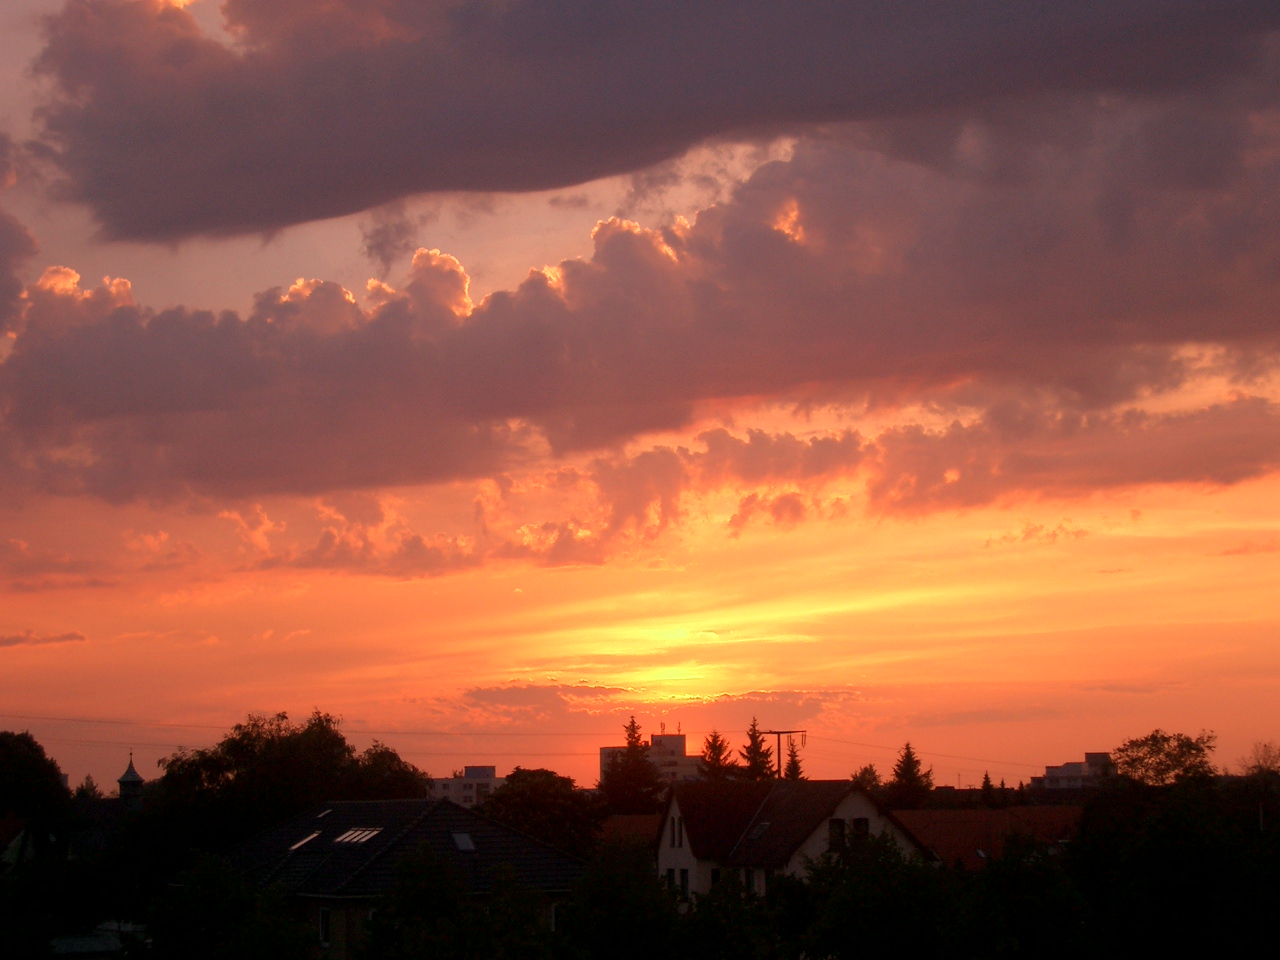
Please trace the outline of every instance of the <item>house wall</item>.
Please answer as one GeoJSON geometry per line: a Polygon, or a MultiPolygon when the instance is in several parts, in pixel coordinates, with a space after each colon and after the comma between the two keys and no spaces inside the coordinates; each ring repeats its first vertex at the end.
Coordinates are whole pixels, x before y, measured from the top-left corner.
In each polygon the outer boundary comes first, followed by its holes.
{"type": "Polygon", "coordinates": [[[674,870],[674,887],[681,891],[681,870],[687,870],[689,879],[689,893],[706,893],[711,887],[711,870],[717,865],[697,860],[689,843],[687,835],[682,837],[679,825],[683,819],[677,801],[673,799],[659,838],[657,852],[657,867],[659,879],[665,882],[670,875],[668,871],[674,870]]]}
{"type": "Polygon", "coordinates": [[[355,955],[358,945],[362,943],[366,934],[365,925],[372,905],[371,901],[331,900],[307,897],[297,899],[297,911],[302,923],[310,930],[313,944],[312,956],[320,960],[351,960],[355,955]],[[328,911],[328,941],[321,941],[321,911],[328,911]]]}
{"type": "Polygon", "coordinates": [[[867,819],[869,835],[878,836],[886,833],[891,836],[903,852],[909,855],[918,851],[916,846],[906,834],[891,821],[880,813],[873,802],[861,792],[852,792],[842,800],[831,814],[801,845],[785,867],[784,873],[802,878],[808,871],[808,863],[828,852],[830,831],[829,820],[835,818],[844,819],[848,838],[852,838],[853,822],[861,818],[867,819]]]}

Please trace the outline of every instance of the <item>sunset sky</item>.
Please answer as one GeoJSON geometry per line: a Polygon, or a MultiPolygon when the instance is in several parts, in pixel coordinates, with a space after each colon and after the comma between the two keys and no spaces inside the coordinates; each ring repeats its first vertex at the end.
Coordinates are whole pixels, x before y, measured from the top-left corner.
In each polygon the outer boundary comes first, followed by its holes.
{"type": "Polygon", "coordinates": [[[844,777],[869,761],[885,772],[908,739],[945,784],[1021,779],[1154,729],[1217,732],[1219,766],[1280,735],[1280,6],[1272,0],[995,0],[773,3],[760,0],[10,0],[0,12],[0,551],[0,729],[30,729],[72,778],[114,782],[133,750],[144,777],[179,746],[206,746],[247,713],[332,711],[359,747],[378,737],[436,776],[468,763],[551,767],[593,785],[599,746],[619,741],[626,718],[701,740],[714,726],[739,744],[747,724],[808,730],[802,757],[809,776],[844,777]]]}

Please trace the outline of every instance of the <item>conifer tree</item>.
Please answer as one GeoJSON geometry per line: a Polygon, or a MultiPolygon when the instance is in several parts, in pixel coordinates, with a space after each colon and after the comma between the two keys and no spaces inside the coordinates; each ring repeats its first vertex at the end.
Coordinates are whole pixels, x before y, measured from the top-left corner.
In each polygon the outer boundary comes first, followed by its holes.
{"type": "Polygon", "coordinates": [[[787,780],[799,780],[808,779],[803,775],[802,767],[795,739],[788,737],[788,754],[785,768],[783,778],[787,780]]]}
{"type": "Polygon", "coordinates": [[[988,772],[984,772],[984,776],[981,785],[981,798],[984,806],[991,808],[997,806],[995,788],[988,772]]]}
{"type": "Polygon", "coordinates": [[[600,788],[610,812],[628,814],[650,813],[657,810],[662,786],[660,774],[649,757],[649,746],[642,741],[639,725],[633,715],[625,726],[626,746],[610,758],[600,782],[600,788]]]}
{"type": "Polygon", "coordinates": [[[886,789],[886,798],[891,808],[906,809],[913,809],[921,806],[933,788],[933,769],[924,770],[909,741],[904,746],[894,767],[893,776],[886,789]]]}
{"type": "Polygon", "coordinates": [[[699,773],[706,780],[724,780],[736,776],[741,770],[732,757],[732,749],[727,739],[716,730],[712,730],[705,740],[699,763],[699,773]]]}
{"type": "Polygon", "coordinates": [[[754,717],[747,732],[749,741],[739,753],[743,762],[741,775],[744,779],[756,781],[774,779],[776,775],[773,764],[772,748],[766,745],[764,736],[759,730],[757,719],[754,717]]]}
{"type": "Polygon", "coordinates": [[[865,789],[873,792],[879,790],[882,785],[880,774],[874,764],[866,764],[854,773],[851,778],[856,783],[865,789]]]}

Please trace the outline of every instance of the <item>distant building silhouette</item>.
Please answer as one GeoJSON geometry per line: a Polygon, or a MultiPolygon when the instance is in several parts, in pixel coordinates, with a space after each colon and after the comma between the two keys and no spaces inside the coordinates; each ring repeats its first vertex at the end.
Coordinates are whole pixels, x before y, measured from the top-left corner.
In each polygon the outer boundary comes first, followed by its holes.
{"type": "MultiPolygon", "coordinates": [[[[648,757],[658,771],[661,779],[668,782],[681,782],[701,779],[699,772],[699,756],[688,756],[686,735],[660,733],[651,735],[648,753],[648,757]]],[[[612,757],[625,751],[626,746],[607,746],[600,748],[600,777],[603,781],[605,771],[612,757]]]]}
{"type": "Polygon", "coordinates": [[[448,800],[464,807],[470,808],[482,803],[495,790],[506,782],[506,778],[496,776],[496,766],[473,765],[464,767],[462,776],[432,779],[430,798],[448,800]]]}
{"type": "Polygon", "coordinates": [[[1070,762],[1057,766],[1046,766],[1044,777],[1031,777],[1031,788],[1054,790],[1061,789],[1078,789],[1093,785],[1101,778],[1113,772],[1110,754],[1105,752],[1085,753],[1085,762],[1070,762]]]}

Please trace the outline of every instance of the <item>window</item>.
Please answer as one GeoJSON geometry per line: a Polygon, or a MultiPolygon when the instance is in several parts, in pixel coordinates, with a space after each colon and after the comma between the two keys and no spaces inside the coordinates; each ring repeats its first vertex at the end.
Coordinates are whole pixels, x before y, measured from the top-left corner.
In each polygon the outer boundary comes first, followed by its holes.
{"type": "Polygon", "coordinates": [[[748,839],[753,840],[760,839],[771,823],[765,820],[754,825],[748,835],[748,839]]]}
{"type": "Polygon", "coordinates": [[[683,868],[679,870],[680,878],[680,887],[682,895],[687,896],[689,892],[689,873],[688,869],[683,868]]]}
{"type": "Polygon", "coordinates": [[[670,847],[675,848],[676,846],[676,817],[670,817],[670,847]]]}
{"type": "Polygon", "coordinates": [[[870,836],[869,822],[868,818],[863,817],[861,818],[855,818],[850,821],[851,832],[854,839],[866,839],[870,836]]]}
{"type": "Polygon", "coordinates": [[[755,893],[755,870],[748,868],[744,870],[744,881],[747,892],[751,893],[755,893]]]}
{"type": "Polygon", "coordinates": [[[316,819],[322,818],[332,813],[332,808],[326,809],[317,815],[316,819]]]}
{"type": "Polygon", "coordinates": [[[720,882],[720,868],[713,868],[710,873],[710,878],[711,886],[714,887],[720,882]]]}
{"type": "Polygon", "coordinates": [[[322,907],[319,911],[319,920],[318,924],[319,932],[319,941],[322,946],[328,946],[330,941],[330,910],[322,907]]]}
{"type": "Polygon", "coordinates": [[[684,845],[684,833],[683,818],[676,818],[676,826],[677,846],[682,848],[684,845]]]}
{"type": "Polygon", "coordinates": [[[335,837],[334,843],[364,843],[382,831],[381,827],[360,827],[350,829],[336,838],[335,837]]]}
{"type": "Polygon", "coordinates": [[[676,872],[674,868],[668,868],[666,875],[668,889],[674,891],[676,878],[676,872]]]}
{"type": "Polygon", "coordinates": [[[828,841],[829,847],[835,848],[844,844],[846,837],[846,823],[844,819],[840,818],[831,818],[828,823],[828,841]]]}
{"type": "Polygon", "coordinates": [[[289,847],[290,851],[293,851],[298,849],[312,840],[320,834],[320,831],[315,831],[310,834],[289,847]]]}
{"type": "Polygon", "coordinates": [[[469,833],[461,832],[453,832],[452,838],[456,848],[460,851],[465,851],[469,852],[477,850],[472,838],[469,833]]]}

